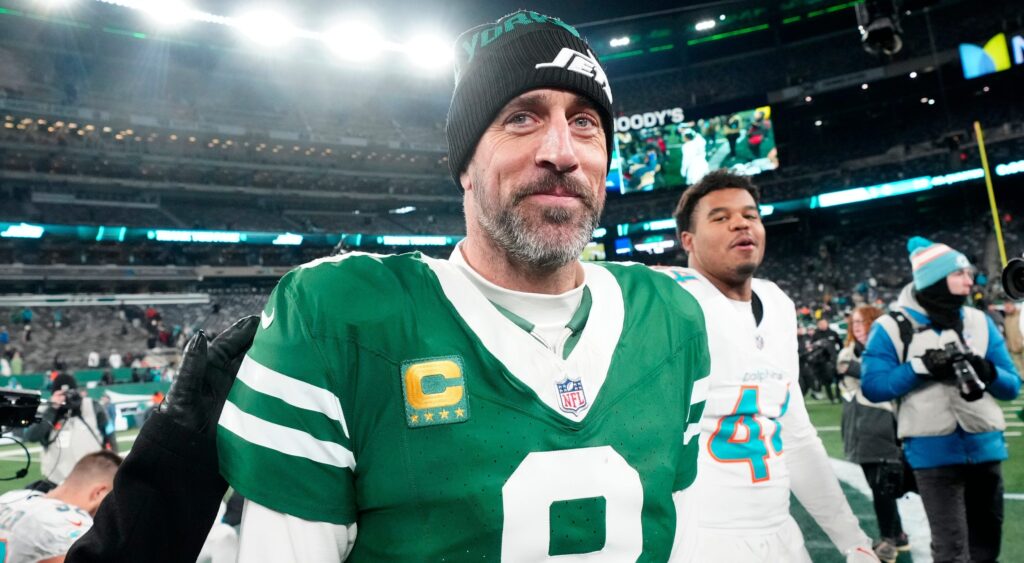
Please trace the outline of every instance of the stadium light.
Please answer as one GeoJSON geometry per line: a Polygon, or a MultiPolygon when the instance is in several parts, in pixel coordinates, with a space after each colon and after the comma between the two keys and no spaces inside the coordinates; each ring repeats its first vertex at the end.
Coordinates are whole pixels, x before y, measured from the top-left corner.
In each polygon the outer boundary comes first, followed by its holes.
{"type": "Polygon", "coordinates": [[[916,79],[918,75],[919,74],[915,71],[913,71],[909,73],[909,78],[914,79],[916,79]]]}
{"type": "Polygon", "coordinates": [[[267,11],[258,11],[245,14],[232,21],[233,25],[244,35],[257,44],[267,47],[274,47],[281,46],[295,36],[297,30],[280,14],[267,11]]]}
{"type": "Polygon", "coordinates": [[[333,53],[343,59],[356,62],[365,62],[375,59],[383,49],[382,37],[375,27],[367,23],[353,20],[342,23],[335,26],[322,37],[324,41],[333,53]]]}
{"type": "Polygon", "coordinates": [[[822,120],[816,120],[814,123],[815,126],[818,127],[822,126],[823,123],[822,120]]]}
{"type": "Polygon", "coordinates": [[[136,0],[135,7],[141,11],[152,21],[159,26],[164,27],[175,27],[181,24],[187,20],[191,19],[192,8],[180,0],[136,0]]]}
{"type": "Polygon", "coordinates": [[[696,31],[704,31],[712,29],[716,26],[716,22],[713,20],[703,20],[698,22],[695,27],[696,31]]]}
{"type": "Polygon", "coordinates": [[[809,103],[813,101],[813,100],[812,96],[807,95],[804,99],[806,103],[809,103]]]}
{"type": "Polygon", "coordinates": [[[610,40],[610,47],[622,47],[630,45],[630,38],[627,36],[620,37],[614,38],[610,40]]]}
{"type": "Polygon", "coordinates": [[[406,51],[414,65],[418,68],[426,70],[436,70],[448,68],[451,62],[453,55],[450,41],[445,41],[439,37],[428,35],[417,36],[407,44],[406,51]]]}
{"type": "Polygon", "coordinates": [[[40,4],[41,4],[48,9],[51,9],[64,7],[72,3],[75,0],[35,0],[40,4]]]}
{"type": "Polygon", "coordinates": [[[864,83],[861,85],[861,89],[863,90],[867,90],[869,87],[870,86],[866,83],[864,83]]]}

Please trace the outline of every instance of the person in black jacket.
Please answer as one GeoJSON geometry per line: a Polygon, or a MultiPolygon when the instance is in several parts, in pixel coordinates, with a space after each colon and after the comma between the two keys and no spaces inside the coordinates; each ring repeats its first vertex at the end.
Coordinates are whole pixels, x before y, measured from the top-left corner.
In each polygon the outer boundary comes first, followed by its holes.
{"type": "Polygon", "coordinates": [[[830,403],[839,402],[838,391],[835,380],[835,369],[838,352],[842,347],[842,341],[836,332],[831,329],[827,319],[823,318],[817,321],[817,327],[811,337],[812,345],[812,350],[808,357],[808,361],[811,372],[819,385],[825,388],[830,403]]]}
{"type": "Polygon", "coordinates": [[[163,402],[138,435],[133,447],[115,477],[113,490],[100,506],[91,529],[70,548],[66,561],[70,563],[195,562],[213,522],[228,485],[219,474],[216,444],[216,425],[225,400],[246,350],[250,347],[259,322],[257,315],[240,320],[208,344],[205,334],[199,330],[186,346],[179,374],[163,402]]]}
{"type": "Polygon", "coordinates": [[[876,554],[884,563],[897,560],[898,552],[910,550],[908,535],[904,532],[897,506],[897,499],[905,491],[904,470],[901,446],[896,433],[896,420],[892,402],[875,403],[867,400],[860,389],[861,358],[871,325],[884,312],[873,306],[862,306],[855,309],[850,318],[850,327],[845,346],[838,355],[837,371],[839,375],[843,402],[841,424],[841,429],[846,459],[861,466],[873,494],[873,504],[881,537],[873,546],[876,554]]]}

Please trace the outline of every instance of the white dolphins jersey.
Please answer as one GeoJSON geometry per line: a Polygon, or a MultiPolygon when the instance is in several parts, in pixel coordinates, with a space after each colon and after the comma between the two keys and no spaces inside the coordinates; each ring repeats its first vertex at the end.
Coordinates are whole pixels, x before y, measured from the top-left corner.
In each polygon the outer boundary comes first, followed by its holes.
{"type": "Polygon", "coordinates": [[[38,491],[24,490],[15,490],[0,496],[0,563],[29,563],[65,554],[73,543],[92,527],[93,519],[87,512],[76,507],[46,496],[38,491]]]}
{"type": "Polygon", "coordinates": [[[798,382],[799,367],[794,303],[774,283],[759,279],[752,279],[752,289],[764,309],[760,322],[756,325],[751,305],[730,300],[701,275],[689,268],[663,268],[663,272],[671,276],[701,304],[706,320],[711,361],[708,396],[701,423],[697,478],[693,487],[694,503],[701,508],[696,516],[699,528],[768,531],[777,530],[790,519],[790,478],[786,463],[786,452],[810,441],[817,442],[817,435],[808,417],[798,382]]]}

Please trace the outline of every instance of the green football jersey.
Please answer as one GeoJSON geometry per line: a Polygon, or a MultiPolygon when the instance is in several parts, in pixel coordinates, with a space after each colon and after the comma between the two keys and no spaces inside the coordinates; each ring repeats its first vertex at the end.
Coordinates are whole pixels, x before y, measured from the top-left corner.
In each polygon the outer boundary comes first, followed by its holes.
{"type": "Polygon", "coordinates": [[[222,475],[245,497],[267,508],[308,520],[359,525],[350,561],[536,561],[559,555],[592,553],[588,561],[667,561],[677,531],[673,494],[691,485],[696,473],[697,439],[706,388],[709,360],[703,314],[695,299],[666,276],[639,265],[583,264],[592,305],[571,351],[563,358],[536,340],[491,304],[453,263],[414,254],[383,256],[356,253],[313,261],[283,276],[264,309],[259,329],[225,405],[217,434],[222,475]]]}

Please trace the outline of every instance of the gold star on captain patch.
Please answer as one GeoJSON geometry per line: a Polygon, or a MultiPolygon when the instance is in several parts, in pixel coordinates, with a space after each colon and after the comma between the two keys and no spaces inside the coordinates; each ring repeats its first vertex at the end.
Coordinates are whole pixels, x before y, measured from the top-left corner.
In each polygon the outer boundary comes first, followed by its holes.
{"type": "Polygon", "coordinates": [[[433,413],[428,412],[423,414],[426,421],[432,421],[433,419],[433,413]]]}
{"type": "Polygon", "coordinates": [[[419,415],[412,415],[410,418],[411,422],[414,424],[418,423],[419,419],[419,415]]]}
{"type": "Polygon", "coordinates": [[[440,412],[440,415],[441,419],[447,419],[450,411],[442,409],[440,412]]]}
{"type": "Polygon", "coordinates": [[[457,418],[461,418],[464,417],[464,410],[460,408],[456,408],[458,409],[455,409],[455,414],[457,418]]]}

